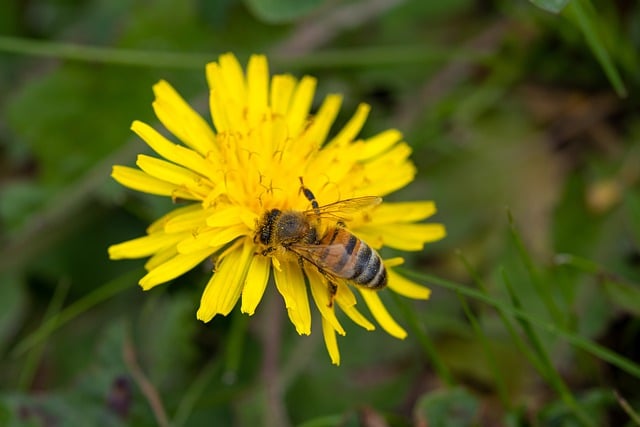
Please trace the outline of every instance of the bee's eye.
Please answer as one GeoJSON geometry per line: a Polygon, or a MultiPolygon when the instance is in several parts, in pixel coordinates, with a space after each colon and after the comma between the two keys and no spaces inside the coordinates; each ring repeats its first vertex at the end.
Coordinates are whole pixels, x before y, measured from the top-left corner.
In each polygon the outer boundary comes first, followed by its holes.
{"type": "Polygon", "coordinates": [[[276,219],[281,215],[281,211],[277,209],[273,209],[265,214],[264,220],[262,226],[259,231],[259,239],[261,243],[266,245],[270,242],[273,229],[276,219]]]}
{"type": "Polygon", "coordinates": [[[259,235],[259,239],[261,244],[267,244],[270,236],[270,231],[266,223],[261,229],[259,235]]]}

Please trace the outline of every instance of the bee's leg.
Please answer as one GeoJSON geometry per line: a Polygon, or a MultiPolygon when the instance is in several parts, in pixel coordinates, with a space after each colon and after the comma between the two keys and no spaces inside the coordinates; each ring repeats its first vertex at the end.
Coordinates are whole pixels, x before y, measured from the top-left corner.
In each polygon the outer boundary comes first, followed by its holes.
{"type": "MultiPolygon", "coordinates": [[[[323,269],[316,265],[315,267],[320,275],[326,278],[328,286],[329,296],[329,302],[328,306],[329,308],[333,307],[333,303],[338,289],[338,285],[331,280],[330,280],[328,276],[323,269]]],[[[302,257],[298,257],[298,262],[300,267],[304,272],[304,261],[305,261],[302,257]]]]}
{"type": "Polygon", "coordinates": [[[328,306],[329,308],[333,307],[333,303],[338,289],[338,285],[331,281],[328,281],[329,298],[329,302],[328,306]]]}
{"type": "Polygon", "coordinates": [[[320,213],[319,209],[319,205],[316,199],[314,194],[308,188],[304,186],[303,179],[304,178],[300,177],[299,178],[301,185],[301,189],[300,189],[304,195],[309,201],[311,204],[313,209],[318,216],[320,213]]]}
{"type": "Polygon", "coordinates": [[[264,256],[268,256],[271,252],[275,251],[276,248],[274,247],[269,247],[264,250],[263,250],[259,253],[264,256]]]}

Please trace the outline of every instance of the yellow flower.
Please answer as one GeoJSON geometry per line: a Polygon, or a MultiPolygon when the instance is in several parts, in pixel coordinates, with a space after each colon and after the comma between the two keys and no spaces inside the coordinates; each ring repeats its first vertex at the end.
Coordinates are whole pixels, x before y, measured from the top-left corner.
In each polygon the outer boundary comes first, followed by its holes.
{"type": "MultiPolygon", "coordinates": [[[[306,75],[299,81],[287,74],[270,77],[266,57],[259,55],[251,56],[245,73],[233,54],[225,54],[205,68],[210,91],[209,105],[215,132],[166,81],[161,81],[154,86],[154,111],[161,122],[182,144],[173,143],[147,124],[135,120],[131,127],[161,158],[139,154],[136,168],[114,165],[112,177],[122,185],[142,192],[171,197],[174,201],[189,202],[152,223],[145,236],[111,246],[108,251],[111,259],[150,257],[145,266],[148,273],[138,282],[145,290],[174,279],[210,257],[215,261],[215,271],[203,292],[197,318],[207,323],[217,314],[227,315],[241,298],[241,312],[252,315],[259,303],[271,276],[284,301],[290,319],[299,334],[311,334],[311,316],[308,289],[321,315],[324,338],[332,363],[340,364],[336,333],[346,335],[335,314],[336,306],[357,324],[371,331],[375,326],[356,309],[356,289],[380,326],[391,335],[403,339],[407,333],[390,316],[376,291],[338,280],[334,295],[330,294],[325,274],[289,250],[265,251],[256,234],[265,213],[273,209],[308,211],[312,205],[301,189],[302,181],[321,206],[346,199],[368,196],[384,196],[405,186],[413,180],[416,168],[408,158],[411,150],[397,130],[388,130],[366,139],[357,138],[369,112],[369,105],[361,104],[347,124],[332,137],[328,136],[343,99],[338,95],[328,95],[314,116],[310,112],[317,80],[306,75]]],[[[384,246],[410,251],[422,250],[424,244],[443,238],[446,232],[441,224],[417,223],[435,213],[435,204],[429,201],[384,203],[339,225],[324,218],[322,227],[344,227],[375,250],[384,246]]],[[[401,277],[390,268],[402,260],[384,260],[388,273],[388,289],[413,299],[428,299],[430,290],[401,277]]]]}

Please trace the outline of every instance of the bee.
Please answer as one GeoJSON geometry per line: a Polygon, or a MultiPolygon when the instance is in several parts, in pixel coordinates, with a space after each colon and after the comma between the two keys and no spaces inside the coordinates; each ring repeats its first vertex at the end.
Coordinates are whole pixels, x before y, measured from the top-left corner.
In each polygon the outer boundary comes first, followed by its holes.
{"type": "Polygon", "coordinates": [[[343,200],[322,206],[319,205],[313,193],[304,184],[301,177],[301,191],[311,204],[311,209],[305,211],[272,209],[267,211],[257,225],[254,240],[265,248],[260,254],[266,256],[279,251],[289,252],[295,255],[303,268],[305,262],[314,266],[328,281],[331,302],[337,291],[337,282],[341,280],[370,289],[381,289],[387,285],[387,274],[380,255],[364,241],[358,238],[345,228],[345,221],[351,219],[351,215],[380,204],[382,200],[380,197],[368,196],[343,200]]]}

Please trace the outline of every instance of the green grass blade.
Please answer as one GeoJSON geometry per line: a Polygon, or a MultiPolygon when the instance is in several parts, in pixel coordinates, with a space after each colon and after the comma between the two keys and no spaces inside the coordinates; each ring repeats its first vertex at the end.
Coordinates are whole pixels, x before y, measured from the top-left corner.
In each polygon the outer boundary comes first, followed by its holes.
{"type": "MultiPolygon", "coordinates": [[[[44,342],[41,342],[39,346],[33,347],[26,358],[24,366],[19,379],[19,390],[27,390],[31,385],[42,356],[44,349],[44,342]]],[[[60,309],[62,308],[70,287],[69,281],[63,279],[57,286],[43,319],[43,324],[54,321],[59,317],[60,309]]]]}
{"type": "Polygon", "coordinates": [[[530,0],[533,4],[540,8],[549,12],[556,13],[556,14],[561,12],[571,0],[530,0]]]}
{"type": "Polygon", "coordinates": [[[567,253],[559,253],[554,257],[554,261],[556,265],[569,266],[578,270],[591,274],[600,274],[602,270],[599,264],[595,262],[582,257],[567,253]]]}
{"type": "Polygon", "coordinates": [[[606,47],[596,21],[597,17],[589,0],[574,0],[565,8],[563,12],[567,18],[575,24],[581,31],[594,55],[600,64],[616,92],[621,97],[627,97],[627,90],[617,69],[606,47]]]}
{"type": "Polygon", "coordinates": [[[10,53],[24,55],[47,57],[85,62],[95,62],[126,66],[161,67],[173,68],[202,69],[206,63],[215,58],[215,54],[207,53],[196,53],[168,52],[101,47],[59,42],[53,42],[6,36],[0,36],[0,51],[10,53]]]}
{"type": "MultiPolygon", "coordinates": [[[[112,65],[161,68],[191,69],[198,70],[203,68],[206,63],[216,59],[218,53],[192,53],[115,48],[38,40],[5,36],[0,36],[0,52],[22,55],[54,58],[80,62],[103,63],[112,65]]],[[[490,54],[469,49],[447,49],[436,46],[417,45],[413,46],[402,45],[402,46],[379,47],[337,48],[316,52],[312,55],[293,56],[274,53],[271,57],[271,61],[277,68],[296,69],[332,69],[336,67],[361,67],[384,66],[404,64],[441,63],[458,60],[482,62],[490,59],[490,54]]],[[[238,57],[247,56],[238,51],[238,57]]]]}
{"type": "MultiPolygon", "coordinates": [[[[518,320],[525,334],[528,338],[539,360],[541,361],[542,373],[554,389],[558,392],[565,403],[574,413],[579,420],[586,426],[594,426],[592,421],[577,401],[566,384],[553,365],[550,357],[538,335],[527,321],[519,317],[518,320]]],[[[522,309],[522,304],[517,296],[505,271],[503,269],[503,281],[515,308],[522,309]]]]}
{"type": "Polygon", "coordinates": [[[195,406],[198,401],[204,393],[208,384],[211,383],[221,370],[222,364],[221,359],[217,358],[208,363],[200,372],[196,377],[192,384],[185,390],[179,403],[171,423],[172,427],[179,427],[185,425],[195,406]]]}
{"type": "Polygon", "coordinates": [[[318,417],[313,419],[309,420],[297,425],[297,427],[335,427],[344,425],[345,421],[345,415],[338,414],[336,415],[330,415],[318,417]]]}
{"type": "Polygon", "coordinates": [[[541,279],[540,274],[536,268],[527,249],[524,244],[517,229],[510,211],[507,212],[510,232],[513,241],[519,254],[521,259],[525,265],[535,289],[538,295],[544,304],[552,318],[557,324],[564,325],[565,323],[564,317],[552,297],[552,293],[546,283],[541,279]]]}
{"type": "Polygon", "coordinates": [[[465,298],[458,292],[456,292],[464,312],[470,322],[474,332],[482,344],[486,357],[486,358],[495,380],[498,393],[500,400],[506,409],[512,408],[512,404],[507,391],[506,382],[500,369],[494,353],[491,348],[488,338],[484,332],[477,318],[469,306],[465,298]]]}
{"type": "Polygon", "coordinates": [[[135,269],[124,274],[98,288],[94,291],[70,305],[59,313],[58,315],[49,319],[45,322],[35,331],[30,334],[18,343],[10,354],[14,357],[20,357],[27,351],[48,338],[51,334],[64,325],[96,305],[127,289],[131,288],[143,274],[140,269],[135,269]]]}
{"type": "MultiPolygon", "coordinates": [[[[521,354],[523,354],[538,372],[542,372],[542,365],[523,339],[520,334],[518,334],[504,310],[498,307],[495,307],[497,312],[500,317],[502,322],[509,333],[512,340],[515,344],[521,354]]],[[[488,296],[487,288],[484,282],[480,277],[475,269],[471,265],[460,251],[458,255],[465,267],[467,271],[473,279],[477,287],[482,291],[485,296],[488,296]]]]}
{"type": "Polygon", "coordinates": [[[623,410],[629,417],[633,423],[640,427],[640,415],[629,403],[618,391],[614,391],[615,396],[620,406],[623,410]]]}
{"type": "Polygon", "coordinates": [[[414,310],[412,309],[404,299],[398,297],[395,293],[391,293],[392,297],[397,305],[401,310],[411,329],[412,335],[416,337],[421,347],[433,365],[433,367],[439,378],[448,386],[453,386],[455,382],[452,375],[444,363],[439,356],[435,346],[424,329],[417,317],[414,310]]]}
{"type": "Polygon", "coordinates": [[[555,324],[538,318],[518,308],[485,294],[478,290],[453,282],[424,273],[398,268],[398,271],[425,286],[434,285],[454,292],[458,292],[466,296],[495,307],[516,318],[521,318],[537,328],[565,340],[570,344],[596,357],[617,367],[640,380],[640,366],[631,360],[616,353],[607,348],[582,337],[555,324]]]}

